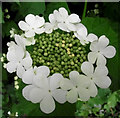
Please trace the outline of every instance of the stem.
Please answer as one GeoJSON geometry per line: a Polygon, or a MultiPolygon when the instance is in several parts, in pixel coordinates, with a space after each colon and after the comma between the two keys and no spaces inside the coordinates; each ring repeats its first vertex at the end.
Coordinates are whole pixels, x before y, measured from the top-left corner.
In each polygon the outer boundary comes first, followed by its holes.
{"type": "Polygon", "coordinates": [[[85,0],[84,8],[83,12],[82,19],[85,18],[87,7],[87,0],[85,0]]]}

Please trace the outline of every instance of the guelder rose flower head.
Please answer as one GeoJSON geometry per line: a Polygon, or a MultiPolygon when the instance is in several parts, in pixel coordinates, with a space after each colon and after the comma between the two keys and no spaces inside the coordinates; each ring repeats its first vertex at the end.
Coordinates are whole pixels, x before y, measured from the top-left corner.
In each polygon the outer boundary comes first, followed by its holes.
{"type": "Polygon", "coordinates": [[[25,18],[25,23],[24,21],[20,21],[18,24],[21,30],[25,31],[25,36],[27,37],[31,37],[35,36],[35,32],[37,34],[39,34],[43,33],[45,29],[44,30],[44,26],[43,28],[45,22],[44,18],[37,15],[35,16],[32,14],[28,14],[25,18]]]}
{"type": "Polygon", "coordinates": [[[112,46],[108,46],[109,42],[109,39],[105,36],[104,35],[100,37],[99,40],[96,41],[91,43],[90,48],[91,51],[93,51],[88,54],[88,59],[91,63],[95,63],[97,59],[97,65],[106,65],[106,58],[111,58],[115,56],[116,52],[115,48],[112,46]]]}
{"type": "Polygon", "coordinates": [[[108,46],[109,42],[109,39],[103,35],[99,39],[96,35],[92,33],[88,33],[87,28],[81,23],[81,20],[78,15],[73,13],[69,15],[67,10],[62,7],[57,10],[54,10],[53,13],[49,15],[49,22],[45,22],[44,18],[37,15],[29,14],[25,17],[25,21],[20,21],[18,24],[20,28],[24,32],[21,34],[15,34],[14,30],[11,30],[11,37],[14,37],[15,41],[16,42],[12,41],[7,44],[8,48],[7,57],[8,62],[6,65],[7,71],[10,73],[16,72],[17,76],[22,79],[22,80],[27,86],[23,88],[22,93],[25,99],[34,103],[40,103],[40,110],[47,114],[53,112],[55,109],[55,101],[61,104],[65,103],[67,100],[69,103],[73,103],[77,102],[78,98],[82,101],[89,101],[90,97],[94,97],[98,94],[97,86],[101,88],[108,88],[112,82],[108,76],[108,70],[106,66],[106,58],[111,58],[115,55],[116,51],[113,46],[108,46]],[[87,50],[88,46],[82,46],[87,44],[91,42],[90,47],[91,52],[89,52],[88,57],[88,61],[86,61],[87,54],[87,50]],[[26,46],[30,46],[34,45],[28,53],[26,46]],[[50,66],[50,70],[48,66],[41,66],[37,67],[37,65],[42,65],[46,64],[50,66]],[[71,71],[76,69],[78,71],[71,71]],[[55,73],[59,71],[61,73],[55,73]]]}
{"type": "Polygon", "coordinates": [[[59,8],[58,12],[57,10],[54,10],[53,15],[57,21],[58,22],[58,26],[61,30],[69,32],[72,31],[76,31],[76,24],[80,22],[81,21],[78,15],[73,13],[74,14],[68,15],[68,11],[64,8],[63,7],[59,8]]]}
{"type": "MultiPolygon", "coordinates": [[[[61,89],[59,89],[59,83],[62,78],[63,80],[63,76],[60,74],[56,74],[58,73],[51,75],[53,76],[48,77],[48,76],[50,73],[50,72],[49,68],[45,66],[41,66],[41,67],[36,68],[36,74],[32,76],[32,77],[30,82],[28,77],[25,81],[27,82],[25,83],[28,83],[32,85],[30,85],[26,86],[23,90],[23,96],[28,100],[34,103],[40,103],[40,109],[45,113],[50,113],[55,110],[55,103],[54,99],[55,100],[60,103],[62,103],[62,104],[66,102],[66,91],[65,91],[61,89]],[[26,81],[28,80],[28,82],[26,81]],[[32,84],[30,83],[34,83],[32,84]]],[[[25,73],[27,73],[26,75],[27,77],[28,72],[25,73]]],[[[29,75],[28,76],[29,78],[29,75]]]]}

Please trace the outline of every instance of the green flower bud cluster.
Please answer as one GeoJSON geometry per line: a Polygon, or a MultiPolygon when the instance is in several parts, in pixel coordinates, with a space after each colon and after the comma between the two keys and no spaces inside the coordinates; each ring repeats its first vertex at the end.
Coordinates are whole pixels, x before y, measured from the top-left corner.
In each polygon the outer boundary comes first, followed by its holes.
{"type": "Polygon", "coordinates": [[[51,74],[56,73],[61,73],[64,77],[68,77],[70,72],[74,70],[81,72],[81,65],[86,59],[87,55],[86,46],[81,45],[80,41],[72,34],[74,33],[68,33],[61,31],[57,30],[50,34],[45,34],[38,35],[38,37],[34,46],[33,52],[32,52],[31,56],[33,60],[33,66],[40,66],[45,65],[49,67],[51,71],[51,74]]]}

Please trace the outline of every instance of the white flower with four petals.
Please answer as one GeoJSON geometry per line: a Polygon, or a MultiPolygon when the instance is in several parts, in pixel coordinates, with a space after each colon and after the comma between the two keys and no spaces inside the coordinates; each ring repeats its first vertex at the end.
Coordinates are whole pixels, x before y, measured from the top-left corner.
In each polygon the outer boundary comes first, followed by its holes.
{"type": "Polygon", "coordinates": [[[106,58],[111,58],[115,56],[116,52],[115,48],[112,46],[108,46],[109,42],[109,40],[106,36],[102,35],[104,36],[101,36],[98,40],[91,43],[90,48],[91,51],[93,51],[88,53],[88,58],[89,62],[93,63],[94,64],[97,60],[97,65],[106,65],[106,58]]]}
{"type": "Polygon", "coordinates": [[[78,98],[78,95],[79,97],[82,101],[86,101],[91,97],[89,96],[95,97],[97,94],[96,90],[93,89],[95,88],[91,85],[91,81],[87,79],[87,78],[82,75],[81,75],[76,71],[71,71],[69,74],[69,76],[70,80],[65,78],[61,80],[60,85],[60,86],[63,90],[67,90],[68,92],[67,91],[67,95],[66,97],[68,102],[73,103],[77,102],[78,98]],[[93,96],[93,92],[95,93],[93,96]]]}
{"type": "Polygon", "coordinates": [[[83,62],[81,66],[81,70],[85,75],[82,76],[88,79],[88,82],[90,79],[93,86],[95,91],[94,91],[96,94],[97,90],[97,89],[95,85],[96,85],[101,88],[108,88],[110,86],[111,82],[110,78],[106,75],[108,75],[108,70],[106,66],[102,66],[100,65],[98,66],[94,69],[93,65],[89,62],[83,62]]]}
{"type": "Polygon", "coordinates": [[[76,31],[76,24],[78,24],[81,20],[78,15],[73,13],[74,14],[68,15],[68,11],[64,8],[60,7],[62,8],[59,8],[58,12],[57,10],[54,10],[53,14],[58,23],[58,27],[62,30],[68,32],[72,31],[76,31]]]}
{"type": "Polygon", "coordinates": [[[37,15],[35,16],[32,14],[28,14],[25,18],[25,23],[24,21],[20,21],[18,24],[21,30],[22,29],[24,32],[25,30],[25,36],[27,37],[31,37],[35,36],[35,32],[37,34],[42,34],[45,30],[45,28],[43,27],[45,23],[45,22],[44,18],[37,15]]]}

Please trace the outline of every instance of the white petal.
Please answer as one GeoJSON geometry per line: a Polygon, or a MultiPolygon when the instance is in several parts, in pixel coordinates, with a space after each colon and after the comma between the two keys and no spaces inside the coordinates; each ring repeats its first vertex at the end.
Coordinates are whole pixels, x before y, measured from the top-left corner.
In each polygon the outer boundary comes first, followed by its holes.
{"type": "Polygon", "coordinates": [[[90,97],[90,94],[88,89],[84,88],[79,88],[78,92],[79,94],[80,99],[83,101],[88,101],[90,97]]]}
{"type": "Polygon", "coordinates": [[[99,48],[100,51],[104,49],[109,43],[109,39],[104,35],[103,35],[99,38],[98,42],[99,48]]]}
{"type": "Polygon", "coordinates": [[[62,17],[58,11],[56,10],[55,9],[53,13],[54,15],[54,16],[58,23],[59,21],[59,23],[62,22],[63,22],[64,18],[62,18],[62,17]]]}
{"type": "Polygon", "coordinates": [[[76,28],[74,24],[70,23],[66,23],[67,28],[71,31],[76,31],[76,28]]]}
{"type": "Polygon", "coordinates": [[[8,72],[11,73],[15,72],[17,67],[17,63],[15,62],[8,62],[6,66],[8,72]]]}
{"type": "Polygon", "coordinates": [[[68,16],[68,12],[65,8],[61,7],[60,9],[59,7],[59,12],[62,17],[62,18],[66,19],[68,16]]]}
{"type": "Polygon", "coordinates": [[[45,66],[40,66],[39,68],[38,66],[36,73],[39,75],[44,75],[42,76],[46,77],[50,74],[50,70],[49,67],[45,66]]]}
{"type": "Polygon", "coordinates": [[[71,71],[69,74],[69,77],[72,82],[75,87],[79,82],[80,77],[79,72],[75,71],[71,71]]]}
{"type": "Polygon", "coordinates": [[[48,114],[54,111],[55,109],[55,104],[54,100],[50,94],[49,94],[45,97],[44,98],[41,102],[40,105],[41,111],[42,111],[47,114],[48,114]]]}
{"type": "Polygon", "coordinates": [[[16,59],[19,61],[21,61],[25,54],[25,53],[24,49],[20,46],[17,46],[15,50],[16,59]]]}
{"type": "Polygon", "coordinates": [[[22,89],[22,94],[26,100],[30,101],[29,96],[30,91],[35,87],[33,85],[29,85],[25,87],[22,89]]]}
{"type": "Polygon", "coordinates": [[[45,23],[45,32],[49,34],[50,33],[52,33],[53,29],[53,25],[50,23],[45,23]]]}
{"type": "Polygon", "coordinates": [[[53,74],[50,78],[50,89],[53,90],[59,87],[60,87],[60,80],[64,79],[63,78],[63,76],[61,74],[57,73],[53,74]]]}
{"type": "Polygon", "coordinates": [[[103,65],[106,65],[106,59],[103,55],[99,53],[98,56],[97,62],[97,66],[101,65],[105,66],[103,65]]]}
{"type": "Polygon", "coordinates": [[[98,40],[98,38],[95,34],[91,33],[87,36],[87,40],[90,42],[92,42],[98,40]]]}
{"type": "Polygon", "coordinates": [[[22,81],[26,84],[32,84],[32,80],[34,79],[34,73],[33,68],[28,69],[30,70],[25,71],[22,77],[22,81]]]}
{"type": "Polygon", "coordinates": [[[96,86],[93,82],[92,80],[91,83],[91,84],[89,88],[89,92],[91,97],[95,97],[97,95],[98,91],[96,86]]]}
{"type": "Polygon", "coordinates": [[[95,77],[107,76],[108,74],[108,70],[106,66],[100,65],[96,67],[94,74],[95,77]]]}
{"type": "Polygon", "coordinates": [[[15,33],[15,40],[18,45],[24,48],[25,48],[25,39],[19,35],[16,35],[15,33]]]}
{"type": "Polygon", "coordinates": [[[41,27],[43,28],[38,28],[34,30],[36,32],[34,33],[41,34],[45,31],[45,28],[41,27]]]}
{"type": "Polygon", "coordinates": [[[34,27],[33,25],[34,28],[38,28],[43,26],[45,22],[44,18],[37,15],[35,17],[34,27]]]}
{"type": "Polygon", "coordinates": [[[80,23],[79,28],[77,31],[78,35],[85,37],[87,36],[88,32],[86,27],[82,24],[81,25],[80,23]]]}
{"type": "Polygon", "coordinates": [[[39,88],[33,88],[29,93],[29,98],[32,103],[40,103],[40,101],[44,98],[45,94],[44,90],[43,90],[39,88]]]}
{"type": "Polygon", "coordinates": [[[55,23],[56,22],[55,18],[53,14],[51,14],[50,13],[49,18],[50,23],[55,23]]]}
{"type": "Polygon", "coordinates": [[[59,23],[58,26],[61,30],[68,32],[69,32],[69,31],[65,23],[59,23]]]}
{"type": "Polygon", "coordinates": [[[20,28],[21,29],[24,31],[28,31],[29,29],[29,25],[23,21],[20,21],[18,24],[18,25],[20,28]]]}
{"type": "Polygon", "coordinates": [[[25,18],[25,20],[29,25],[34,27],[35,17],[33,14],[28,14],[25,18]]]}
{"type": "Polygon", "coordinates": [[[34,37],[30,37],[32,38],[26,38],[25,43],[26,46],[34,45],[36,40],[35,41],[34,37]]]}
{"type": "Polygon", "coordinates": [[[89,62],[83,62],[81,66],[81,68],[82,72],[88,76],[89,77],[91,77],[93,73],[94,68],[92,64],[89,62]]]}
{"type": "Polygon", "coordinates": [[[71,103],[75,103],[77,101],[78,97],[77,89],[75,88],[71,89],[67,94],[67,101],[71,103]]]}
{"type": "Polygon", "coordinates": [[[116,50],[113,46],[109,46],[107,47],[103,50],[101,52],[105,57],[110,58],[114,57],[116,53],[116,50]]]}
{"type": "Polygon", "coordinates": [[[61,90],[62,89],[57,89],[53,91],[52,94],[52,95],[57,102],[62,104],[66,102],[66,97],[67,91],[61,90]]]}
{"type": "Polygon", "coordinates": [[[15,54],[15,50],[9,50],[7,53],[7,60],[10,61],[16,61],[17,63],[17,59],[15,54]]]}
{"type": "Polygon", "coordinates": [[[60,87],[64,90],[69,90],[73,88],[74,87],[73,84],[69,79],[65,78],[61,80],[60,83],[60,87]]]}
{"type": "Polygon", "coordinates": [[[72,14],[68,16],[68,21],[71,23],[79,23],[81,21],[78,15],[76,14],[72,14]]]}
{"type": "Polygon", "coordinates": [[[25,32],[25,36],[29,38],[32,37],[36,36],[35,35],[35,32],[32,30],[28,30],[30,31],[25,32]]]}
{"type": "Polygon", "coordinates": [[[102,76],[98,78],[95,78],[93,79],[96,85],[101,88],[107,88],[111,85],[111,81],[109,77],[107,76],[102,76]]]}
{"type": "Polygon", "coordinates": [[[31,57],[27,57],[22,60],[22,64],[25,68],[26,70],[30,68],[32,65],[32,61],[31,57]]]}
{"type": "Polygon", "coordinates": [[[21,64],[20,63],[17,67],[17,76],[20,78],[22,78],[23,74],[24,74],[25,70],[21,64]]]}
{"type": "Polygon", "coordinates": [[[99,48],[98,41],[93,41],[95,42],[92,42],[90,46],[90,50],[93,51],[98,52],[99,50],[99,48]]]}
{"type": "Polygon", "coordinates": [[[81,82],[77,83],[77,87],[80,88],[80,87],[85,88],[89,87],[91,83],[91,82],[90,78],[84,75],[80,74],[80,76],[79,81],[81,82]]]}
{"type": "Polygon", "coordinates": [[[89,52],[88,55],[88,61],[94,64],[96,62],[97,56],[97,52],[89,52]]]}

